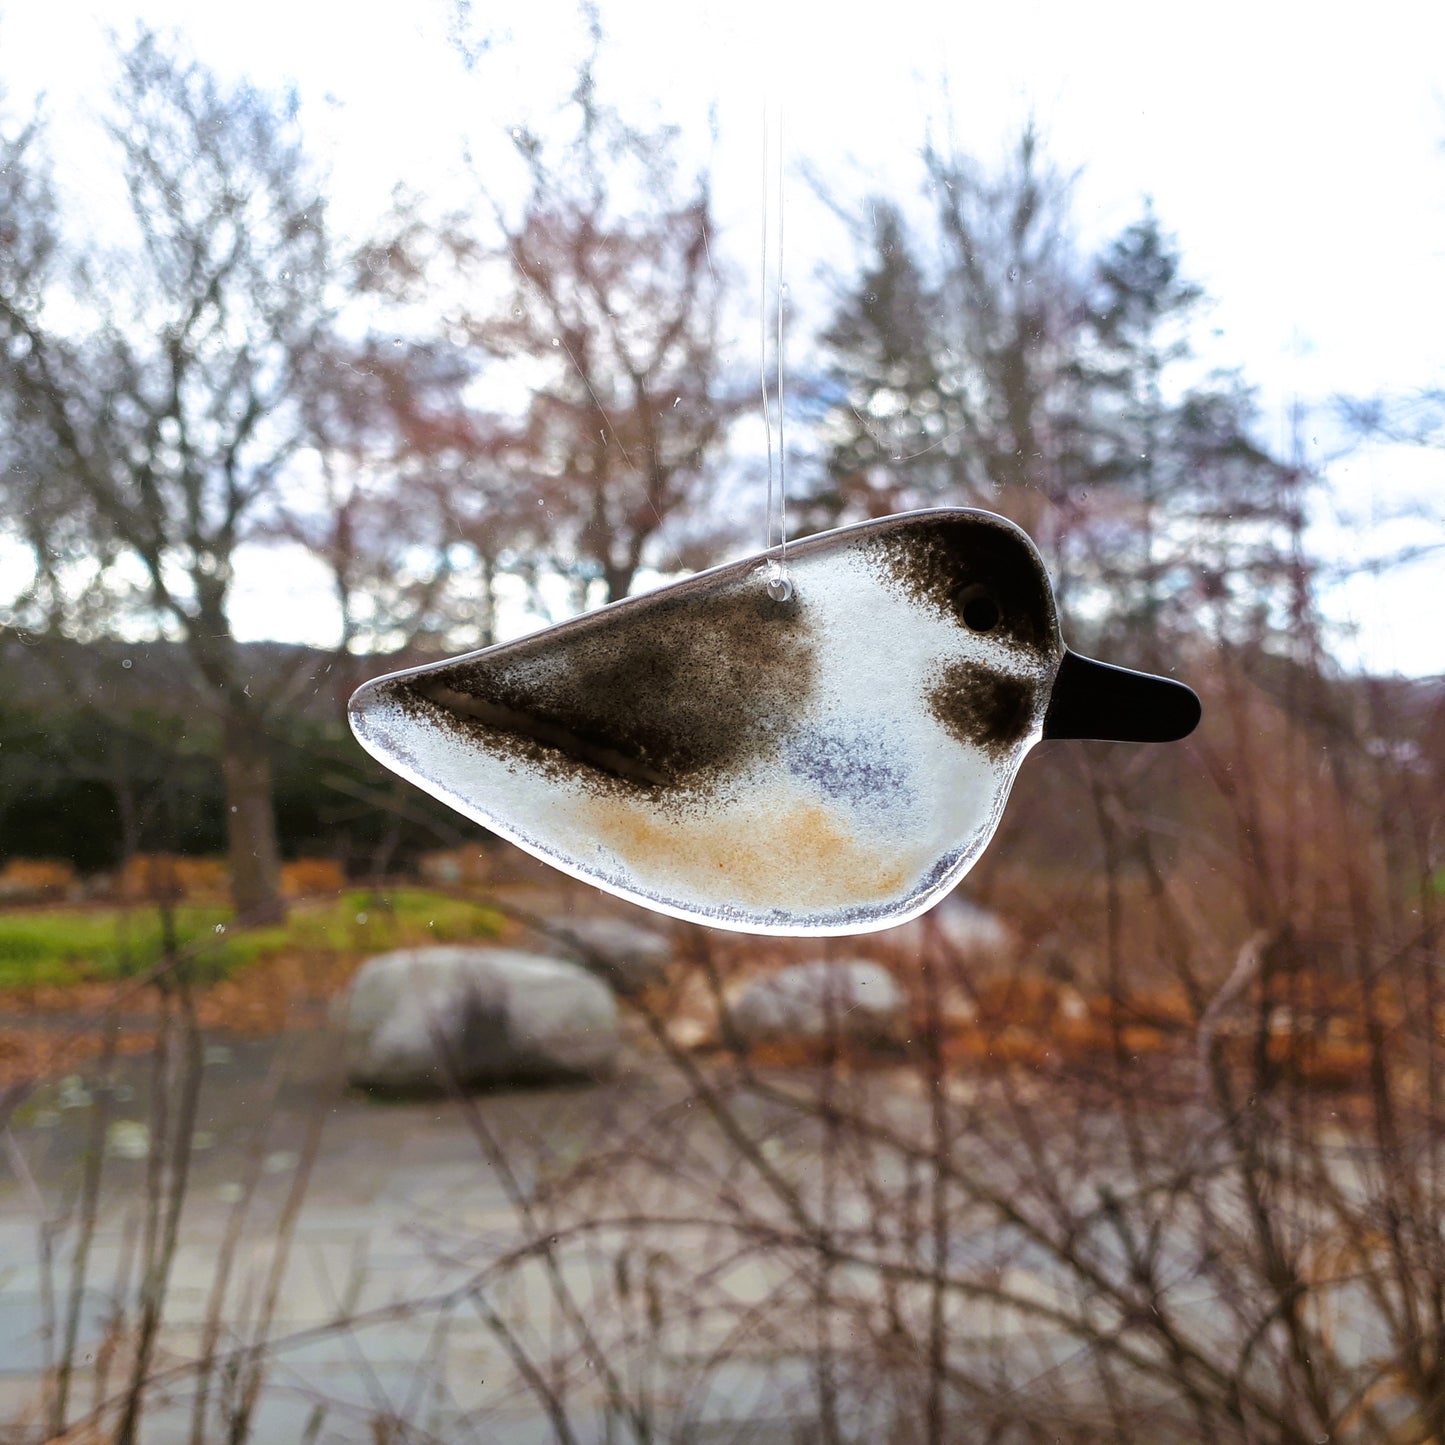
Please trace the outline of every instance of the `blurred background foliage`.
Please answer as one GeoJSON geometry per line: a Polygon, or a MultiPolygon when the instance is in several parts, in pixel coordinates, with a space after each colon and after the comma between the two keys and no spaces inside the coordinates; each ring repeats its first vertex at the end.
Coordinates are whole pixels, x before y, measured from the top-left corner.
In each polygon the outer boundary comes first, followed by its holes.
{"type": "MultiPolygon", "coordinates": [[[[103,243],[57,179],[46,111],[0,105],[0,514],[5,563],[0,712],[0,858],[60,859],[91,875],[145,852],[226,854],[236,910],[258,924],[283,916],[282,862],[323,853],[354,874],[397,866],[466,835],[441,809],[365,763],[343,726],[344,697],[364,675],[492,640],[756,546],[758,378],[729,339],[744,298],[719,235],[710,176],[667,123],[639,126],[598,89],[601,19],[583,8],[590,49],[548,116],[507,132],[521,184],[505,187],[473,163],[469,201],[446,203],[402,186],[366,235],[338,231],[295,95],[220,78],[178,38],[142,29],[115,42],[115,85],[96,122],[124,186],[127,214],[103,243]],[[234,619],[239,575],[289,567],[298,547],[328,581],[316,600],[337,618],[329,648],[240,641],[234,619]],[[745,502],[723,483],[751,467],[745,502]]],[[[1322,481],[1298,440],[1286,456],[1270,448],[1248,377],[1200,362],[1208,301],[1152,204],[1092,249],[1076,238],[1074,183],[1027,120],[1000,161],[986,162],[926,134],[917,141],[924,187],[849,209],[815,176],[812,191],[846,223],[856,259],[810,290],[764,298],[764,331],[782,305],[792,341],[790,503],[794,535],[916,506],[964,504],[995,508],[1026,526],[1046,554],[1073,644],[1123,663],[1176,670],[1221,699],[1226,676],[1312,730],[1358,711],[1366,684],[1336,666],[1318,600],[1339,577],[1308,546],[1312,498],[1322,481]]],[[[1439,686],[1392,684],[1394,705],[1371,715],[1368,746],[1420,759],[1438,745],[1439,686]]],[[[1355,397],[1338,415],[1354,437],[1440,443],[1428,379],[1416,397],[1355,397]]],[[[1132,766],[1175,820],[1199,813],[1177,760],[1155,757],[1132,766]]],[[[1069,824],[1027,828],[1013,847],[1067,850],[1069,824]]]]}
{"type": "MultiPolygon", "coordinates": [[[[516,1214],[481,1246],[549,1271],[554,1323],[546,1369],[526,1381],[568,1439],[561,1381],[637,1367],[621,1438],[674,1438],[654,1414],[654,1351],[719,1283],[710,1259],[673,1228],[680,1197],[726,1248],[785,1266],[772,1300],[722,1298],[730,1332],[697,1379],[798,1308],[806,1318],[821,1440],[885,1437],[846,1420],[838,1382],[900,1406],[897,1440],[1445,1440],[1445,1004],[1438,985],[1445,884],[1445,680],[1346,669],[1323,600],[1350,577],[1412,566],[1437,550],[1442,510],[1432,501],[1387,538],[1326,557],[1312,524],[1331,479],[1306,433],[1437,457],[1445,441],[1439,381],[1265,415],[1247,370],[1222,370],[1207,298],[1167,217],[1144,199],[1101,239],[1081,241],[1076,179],[1026,117],[1000,157],[974,155],[927,126],[905,142],[918,184],[878,172],[861,203],[800,162],[787,178],[843,226],[852,261],[797,256],[788,291],[748,288],[736,260],[757,238],[729,233],[698,138],[604,90],[602,20],[587,6],[555,50],[578,69],[498,138],[502,158],[464,155],[465,188],[444,198],[404,184],[367,227],[342,226],[298,96],[225,75],[169,33],[121,36],[90,138],[120,186],[114,213],[98,217],[71,186],[52,114],[0,98],[0,982],[9,1027],[0,1041],[4,1109],[79,1058],[112,1082],[130,1044],[151,1055],[146,1120],[124,1119],[150,1182],[136,1301],[118,1441],[136,1440],[176,1245],[209,1032],[275,1037],[321,1016],[367,954],[420,943],[516,937],[597,906],[581,887],[509,889],[507,850],[363,756],[345,727],[345,698],[364,677],[488,643],[757,547],[767,478],[756,336],[786,322],[789,508],[794,536],[919,505],[982,505],[1019,520],[1042,547],[1076,648],[1187,678],[1204,700],[1202,727],[1176,748],[1040,747],[966,890],[1008,940],[1007,958],[974,957],[943,934],[943,911],[877,939],[911,1002],[907,1043],[876,1057],[813,1049],[749,1054],[712,1029],[730,986],[827,948],[678,929],[666,983],[626,1005],[640,1043],[618,1089],[644,1109],[635,1119],[602,1089],[518,1115],[501,1096],[459,1110],[516,1214]],[[629,1224],[602,1307],[571,1315],[557,1255],[623,1204],[629,1224]],[[960,1301],[1016,1320],[974,1357],[948,1324],[960,1301]],[[1084,1394],[1031,1348],[1044,1318],[1092,1380],[1084,1394]],[[100,1037],[120,1009],[144,1014],[128,1040],[100,1037]],[[260,592],[273,641],[238,619],[260,592]]],[[[269,1242],[269,1305],[241,1304],[240,1356],[216,1354],[245,1191],[220,1254],[191,1439],[204,1439],[207,1380],[226,1375],[231,1439],[251,1438],[267,1336],[307,1178],[301,1168],[269,1242]]],[[[42,1250],[77,1221],[69,1320],[42,1437],[65,1431],[110,1104],[92,1114],[83,1193],[41,1224],[42,1250]]],[[[453,59],[480,85],[510,60],[456,4],[453,59]]],[[[268,1112],[231,1084],[254,1134],[252,1188],[266,1170],[268,1112]]],[[[308,1160],[339,1092],[309,1076],[308,1160]]],[[[366,1114],[365,1151],[405,1174],[410,1156],[378,1145],[366,1114]]],[[[373,1438],[414,1438],[406,1421],[377,1413],[373,1438]]],[[[482,1318],[528,1368],[498,1312],[482,1318]]]]}

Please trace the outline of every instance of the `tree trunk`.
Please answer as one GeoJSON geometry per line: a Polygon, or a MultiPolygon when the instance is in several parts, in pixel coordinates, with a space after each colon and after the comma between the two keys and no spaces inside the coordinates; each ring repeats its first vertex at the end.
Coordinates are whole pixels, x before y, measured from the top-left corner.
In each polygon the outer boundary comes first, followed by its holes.
{"type": "Polygon", "coordinates": [[[227,810],[228,851],[232,898],[238,921],[250,925],[283,922],[287,911],[281,888],[281,871],[273,802],[271,765],[266,737],[257,719],[247,711],[228,707],[223,718],[223,769],[227,810]]]}
{"type": "Polygon", "coordinates": [[[616,563],[604,557],[602,561],[603,580],[606,590],[605,602],[610,603],[621,600],[629,595],[638,569],[638,563],[634,561],[616,563]]]}

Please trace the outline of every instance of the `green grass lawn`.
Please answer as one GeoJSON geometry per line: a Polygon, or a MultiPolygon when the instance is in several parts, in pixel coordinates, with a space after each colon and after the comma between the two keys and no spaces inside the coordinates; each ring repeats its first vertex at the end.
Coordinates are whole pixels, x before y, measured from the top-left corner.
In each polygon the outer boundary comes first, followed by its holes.
{"type": "MultiPolygon", "coordinates": [[[[501,929],[502,917],[492,909],[420,890],[402,889],[378,893],[358,890],[336,898],[297,902],[284,926],[233,931],[227,908],[183,905],[175,909],[176,935],[194,963],[194,978],[208,983],[267,955],[293,950],[336,953],[377,952],[401,946],[495,938],[501,929]]],[[[159,910],[151,905],[88,910],[62,907],[0,914],[0,989],[131,977],[154,966],[161,957],[163,933],[159,910]]]]}

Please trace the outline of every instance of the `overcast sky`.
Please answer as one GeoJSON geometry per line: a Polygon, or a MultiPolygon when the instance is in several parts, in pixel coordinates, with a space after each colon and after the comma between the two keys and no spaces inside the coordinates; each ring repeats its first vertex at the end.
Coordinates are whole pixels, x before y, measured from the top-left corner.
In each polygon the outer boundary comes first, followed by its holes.
{"type": "MultiPolygon", "coordinates": [[[[1239,368],[1259,387],[1271,441],[1283,443],[1292,402],[1315,408],[1318,454],[1334,446],[1320,409],[1337,393],[1405,392],[1445,380],[1445,5],[1388,0],[1361,8],[1220,3],[1204,7],[1059,3],[826,5],[739,0],[724,5],[615,0],[602,8],[609,39],[600,77],[609,97],[682,126],[688,147],[713,165],[719,213],[745,287],[756,288],[762,174],[761,121],[765,96],[781,105],[787,156],[787,270],[796,288],[818,286],[818,268],[845,260],[844,235],[807,193],[802,166],[822,174],[847,204],[874,190],[906,195],[917,183],[916,153],[928,129],[988,159],[1032,112],[1058,164],[1081,169],[1074,209],[1084,243],[1102,241],[1138,215],[1145,194],[1181,244],[1189,271],[1214,297],[1206,338],[1210,361],[1239,368]]],[[[103,194],[114,174],[100,147],[77,151],[82,121],[107,83],[106,29],[129,33],[137,17],[185,32],[201,60],[265,84],[298,83],[307,127],[331,169],[340,216],[358,227],[380,211],[395,180],[443,191],[464,137],[488,154],[506,125],[543,113],[562,91],[585,41],[571,0],[527,0],[526,4],[417,0],[381,6],[322,0],[252,0],[240,7],[181,0],[12,0],[0,17],[0,75],[16,103],[43,89],[65,150],[65,179],[76,192],[103,194]],[[470,73],[458,60],[457,39],[481,52],[470,73]]],[[[1332,496],[1320,506],[1315,543],[1347,557],[1432,534],[1421,522],[1372,527],[1413,497],[1445,509],[1445,455],[1374,449],[1331,462],[1332,496]]],[[[1445,673],[1445,630],[1433,625],[1445,557],[1383,583],[1363,580],[1331,597],[1333,615],[1359,624],[1358,654],[1373,668],[1445,673]]],[[[277,631],[279,617],[320,614],[299,573],[286,597],[253,572],[237,601],[243,631],[277,631]]],[[[756,329],[739,323],[736,347],[756,346],[756,329]]]]}

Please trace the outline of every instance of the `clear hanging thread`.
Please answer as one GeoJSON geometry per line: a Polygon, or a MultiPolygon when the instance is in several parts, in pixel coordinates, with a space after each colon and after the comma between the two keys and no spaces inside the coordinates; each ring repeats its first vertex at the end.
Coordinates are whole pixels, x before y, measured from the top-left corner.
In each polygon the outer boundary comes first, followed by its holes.
{"type": "Polygon", "coordinates": [[[759,377],[767,446],[768,472],[765,548],[779,552],[764,567],[768,595],[778,602],[791,600],[793,585],[787,569],[787,527],[784,362],[785,316],[784,252],[784,154],[781,103],[777,103],[773,131],[776,136],[776,157],[770,147],[769,101],[765,100],[763,120],[763,176],[759,318],[759,377]],[[777,466],[775,479],[772,411],[769,398],[767,358],[768,327],[767,320],[769,253],[769,213],[772,196],[770,162],[776,169],[775,274],[775,302],[776,324],[775,353],[777,417],[777,466]]]}

